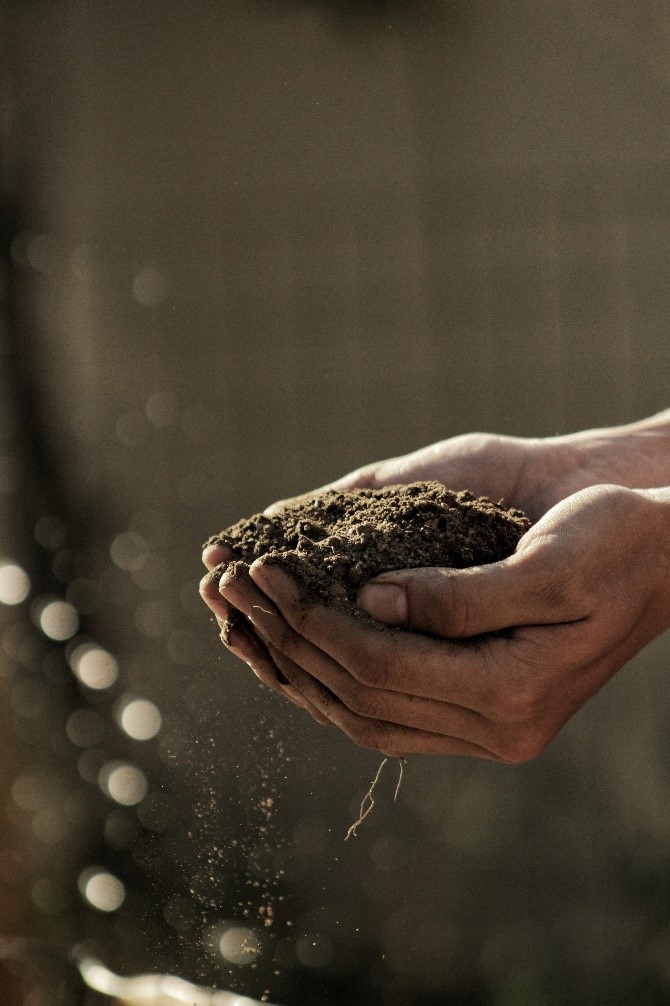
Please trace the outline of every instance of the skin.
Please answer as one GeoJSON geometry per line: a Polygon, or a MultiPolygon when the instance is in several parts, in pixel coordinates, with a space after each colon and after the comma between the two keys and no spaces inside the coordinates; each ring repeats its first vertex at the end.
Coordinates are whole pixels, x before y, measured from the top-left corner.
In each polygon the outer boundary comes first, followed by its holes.
{"type": "MultiPolygon", "coordinates": [[[[412,753],[472,755],[517,764],[537,756],[571,716],[640,650],[670,624],[670,412],[630,426],[537,441],[475,433],[443,441],[413,454],[367,466],[332,484],[338,488],[377,486],[432,477],[453,488],[465,487],[524,509],[535,522],[509,560],[464,570],[427,568],[386,573],[363,586],[357,601],[370,615],[399,629],[385,634],[321,605],[307,602],[294,582],[283,572],[258,560],[245,575],[203,578],[202,596],[221,623],[232,605],[244,612],[255,631],[235,630],[228,641],[229,648],[248,663],[261,680],[310,712],[320,722],[337,726],[358,743],[398,757],[412,753]]],[[[209,569],[229,558],[224,549],[209,548],[202,558],[209,569]]]]}

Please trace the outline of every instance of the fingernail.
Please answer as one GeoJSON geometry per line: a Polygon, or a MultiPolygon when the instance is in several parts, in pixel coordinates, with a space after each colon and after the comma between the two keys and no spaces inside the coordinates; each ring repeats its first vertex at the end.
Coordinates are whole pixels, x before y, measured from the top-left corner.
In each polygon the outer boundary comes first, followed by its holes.
{"type": "Polygon", "coordinates": [[[358,594],[357,601],[358,605],[374,618],[380,621],[396,624],[401,624],[407,621],[407,599],[405,590],[401,587],[394,584],[370,583],[363,586],[358,594]]]}

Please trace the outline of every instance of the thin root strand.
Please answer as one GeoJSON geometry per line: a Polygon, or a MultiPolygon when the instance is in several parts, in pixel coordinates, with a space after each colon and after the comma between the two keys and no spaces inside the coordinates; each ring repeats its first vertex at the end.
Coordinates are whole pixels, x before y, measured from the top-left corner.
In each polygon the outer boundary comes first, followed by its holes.
{"type": "MultiPolygon", "coordinates": [[[[373,794],[382,772],[389,759],[388,757],[384,757],[378,768],[375,776],[371,784],[360,805],[359,816],[355,822],[350,826],[344,840],[347,841],[352,835],[356,836],[358,828],[373,809],[375,802],[373,794]]],[[[399,758],[399,776],[394,795],[394,803],[396,802],[402,781],[404,770],[404,758],[399,758]]]]}

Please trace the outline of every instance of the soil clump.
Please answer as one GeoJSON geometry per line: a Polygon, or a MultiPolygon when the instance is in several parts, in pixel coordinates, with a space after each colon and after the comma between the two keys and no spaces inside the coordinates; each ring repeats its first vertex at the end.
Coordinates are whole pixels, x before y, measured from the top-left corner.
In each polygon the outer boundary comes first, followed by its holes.
{"type": "Polygon", "coordinates": [[[392,570],[431,566],[460,568],[494,562],[510,556],[531,522],[521,510],[505,507],[465,490],[454,492],[436,481],[387,486],[379,489],[331,490],[298,498],[273,515],[257,514],[238,522],[205,542],[227,546],[233,554],[230,563],[218,568],[219,575],[233,564],[240,571],[259,558],[280,566],[301,584],[309,596],[371,622],[356,604],[356,594],[363,583],[375,575],[392,570]]]}

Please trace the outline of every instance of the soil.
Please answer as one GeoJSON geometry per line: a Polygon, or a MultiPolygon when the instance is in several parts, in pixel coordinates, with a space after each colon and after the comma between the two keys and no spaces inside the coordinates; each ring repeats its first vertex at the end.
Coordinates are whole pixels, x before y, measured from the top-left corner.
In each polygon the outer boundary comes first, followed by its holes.
{"type": "Polygon", "coordinates": [[[332,490],[291,501],[281,511],[270,516],[261,513],[240,521],[208,540],[207,545],[220,544],[230,547],[232,562],[219,568],[220,573],[234,563],[236,570],[247,569],[253,561],[263,556],[265,562],[277,564],[293,576],[312,597],[368,621],[372,621],[355,604],[358,588],[372,576],[391,570],[431,566],[459,568],[495,562],[512,554],[521,536],[530,526],[530,521],[519,509],[510,509],[467,491],[453,492],[437,482],[418,482],[405,485],[392,485],[380,489],[332,490]]]}

